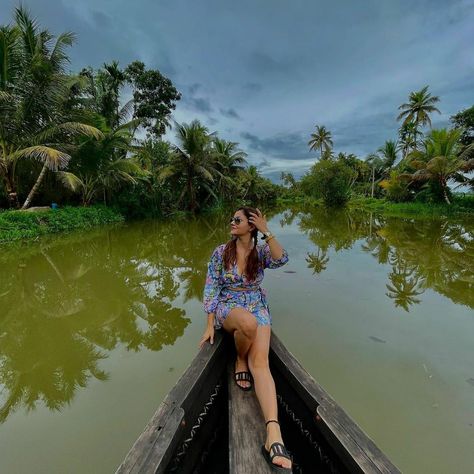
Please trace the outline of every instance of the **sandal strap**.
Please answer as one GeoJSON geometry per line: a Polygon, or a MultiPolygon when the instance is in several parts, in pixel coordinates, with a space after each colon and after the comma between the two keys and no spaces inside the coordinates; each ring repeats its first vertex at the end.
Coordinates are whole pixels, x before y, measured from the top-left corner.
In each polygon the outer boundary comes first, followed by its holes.
{"type": "Polygon", "coordinates": [[[275,457],[283,457],[287,459],[292,460],[286,448],[283,444],[279,442],[275,442],[270,446],[269,455],[270,453],[270,458],[272,462],[275,457]]]}
{"type": "Polygon", "coordinates": [[[278,420],[269,420],[265,422],[265,425],[268,426],[268,424],[274,422],[272,423],[277,423],[278,425],[280,424],[278,420]]]}
{"type": "Polygon", "coordinates": [[[246,371],[241,371],[243,372],[236,372],[235,375],[235,380],[238,381],[251,381],[251,378],[250,373],[246,371]]]}

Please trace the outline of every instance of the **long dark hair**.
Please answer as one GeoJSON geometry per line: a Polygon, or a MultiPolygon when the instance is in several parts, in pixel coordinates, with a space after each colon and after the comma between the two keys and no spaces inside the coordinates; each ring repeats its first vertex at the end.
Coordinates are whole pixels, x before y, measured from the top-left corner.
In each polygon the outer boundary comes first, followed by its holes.
{"type": "MultiPolygon", "coordinates": [[[[247,258],[246,265],[244,272],[249,281],[255,280],[259,267],[259,261],[257,247],[257,243],[258,231],[256,227],[251,231],[251,235],[254,241],[254,246],[247,258]]],[[[234,238],[227,242],[223,254],[224,269],[229,270],[234,263],[236,263],[236,245],[237,239],[234,238]]],[[[248,220],[251,216],[250,212],[257,214],[257,210],[252,207],[244,206],[237,209],[236,212],[241,210],[248,220]]]]}

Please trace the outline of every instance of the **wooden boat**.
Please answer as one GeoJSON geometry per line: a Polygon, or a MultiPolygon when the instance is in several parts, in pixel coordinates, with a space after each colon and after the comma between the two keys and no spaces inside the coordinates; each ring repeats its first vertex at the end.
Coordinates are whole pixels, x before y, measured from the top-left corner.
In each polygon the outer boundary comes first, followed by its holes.
{"type": "MultiPolygon", "coordinates": [[[[207,473],[255,474],[272,472],[260,452],[265,436],[264,423],[254,391],[244,392],[235,385],[232,378],[233,362],[235,354],[231,338],[218,332],[213,345],[206,344],[159,407],[119,467],[116,473],[207,473]]],[[[272,334],[270,354],[271,370],[276,383],[280,422],[285,443],[293,458],[293,473],[396,473],[400,472],[342,409],[304,369],[276,336],[272,334]]]]}

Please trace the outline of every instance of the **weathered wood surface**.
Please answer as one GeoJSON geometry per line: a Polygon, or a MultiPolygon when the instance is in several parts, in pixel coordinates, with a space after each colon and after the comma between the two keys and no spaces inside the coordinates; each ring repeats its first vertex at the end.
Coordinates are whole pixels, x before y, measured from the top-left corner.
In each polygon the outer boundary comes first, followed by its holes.
{"type": "Polygon", "coordinates": [[[286,348],[276,335],[272,333],[270,357],[272,364],[278,371],[280,376],[285,377],[301,399],[311,411],[321,431],[335,451],[351,472],[394,474],[401,473],[372,441],[330,396],[306,371],[297,360],[286,348]]]}
{"type": "Polygon", "coordinates": [[[174,451],[181,441],[181,436],[186,426],[186,407],[191,406],[195,394],[204,386],[219,375],[214,369],[225,359],[225,344],[221,335],[217,333],[213,345],[207,344],[202,348],[180,379],[163,401],[142,433],[130,450],[125,459],[117,469],[116,474],[134,473],[160,473],[164,472],[170,461],[174,451]]]}
{"type": "Polygon", "coordinates": [[[251,391],[246,392],[238,388],[233,379],[234,369],[232,360],[228,365],[229,420],[229,472],[232,474],[271,474],[272,470],[265,460],[261,452],[261,447],[265,441],[266,431],[263,416],[253,388],[251,391]]]}
{"type": "Polygon", "coordinates": [[[320,418],[319,424],[322,432],[326,432],[328,441],[331,443],[330,437],[334,437],[333,446],[338,453],[347,459],[346,465],[352,465],[351,471],[355,472],[368,473],[399,474],[400,472],[380,450],[373,442],[338,405],[333,406],[323,405],[317,408],[317,412],[320,418]],[[323,425],[326,425],[327,429],[324,429],[323,425]]]}

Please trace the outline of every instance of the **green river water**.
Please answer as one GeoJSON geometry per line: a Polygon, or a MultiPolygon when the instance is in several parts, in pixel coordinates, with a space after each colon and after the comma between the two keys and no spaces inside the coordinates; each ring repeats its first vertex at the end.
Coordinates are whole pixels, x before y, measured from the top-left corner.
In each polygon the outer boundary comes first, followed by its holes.
{"type": "MultiPolygon", "coordinates": [[[[214,247],[228,239],[227,214],[180,221],[144,221],[54,237],[0,248],[0,473],[113,473],[159,404],[194,357],[205,322],[201,301],[207,261],[214,247]]],[[[288,210],[272,216],[269,226],[289,253],[290,262],[280,270],[267,270],[264,282],[273,317],[273,327],[288,349],[404,473],[463,473],[474,472],[474,223],[473,218],[423,219],[384,217],[366,213],[324,211],[298,212],[288,210]]]]}

